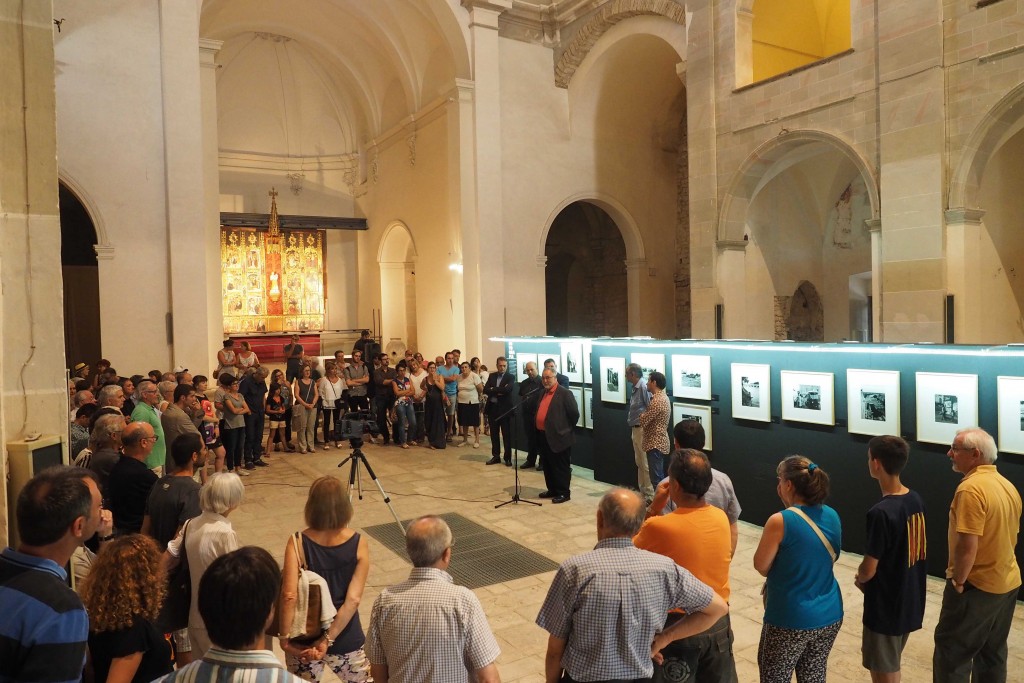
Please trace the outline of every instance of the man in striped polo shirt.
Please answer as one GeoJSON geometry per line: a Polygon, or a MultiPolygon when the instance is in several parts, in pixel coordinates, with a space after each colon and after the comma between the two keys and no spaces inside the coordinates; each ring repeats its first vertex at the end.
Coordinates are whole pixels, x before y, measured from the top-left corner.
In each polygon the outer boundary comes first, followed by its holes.
{"type": "Polygon", "coordinates": [[[18,496],[16,511],[17,526],[21,541],[17,551],[8,547],[0,555],[0,633],[0,682],[62,683],[81,680],[88,635],[88,618],[81,601],[68,584],[65,569],[75,549],[99,531],[101,536],[110,536],[112,525],[109,512],[101,511],[101,494],[93,473],[85,468],[58,466],[44,470],[31,479],[18,496]]]}

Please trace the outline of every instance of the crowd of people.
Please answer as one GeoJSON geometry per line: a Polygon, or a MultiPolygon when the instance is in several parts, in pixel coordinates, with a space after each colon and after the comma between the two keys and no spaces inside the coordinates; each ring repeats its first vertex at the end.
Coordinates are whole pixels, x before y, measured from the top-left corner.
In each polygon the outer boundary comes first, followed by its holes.
{"type": "MultiPolygon", "coordinates": [[[[518,384],[500,357],[489,374],[476,360],[460,364],[457,349],[426,364],[412,352],[391,368],[386,353],[364,365],[365,344],[354,348],[350,363],[340,351],[321,377],[293,338],[285,371],[269,374],[250,351],[245,369],[238,367],[240,353],[218,353],[219,388],[207,397],[206,378],[184,370],[123,380],[105,363],[88,387],[77,384],[71,400],[74,421],[87,417],[88,437],[73,466],[44,469],[20,492],[15,509],[20,545],[0,554],[0,681],[75,681],[87,673],[95,681],[320,681],[328,668],[343,681],[499,681],[499,647],[478,598],[448,575],[454,544],[451,530],[440,516],[419,517],[406,530],[406,546],[413,568],[407,580],[384,589],[375,600],[365,633],[358,612],[371,566],[369,542],[352,527],[353,507],[342,481],[327,475],[311,483],[304,510],[304,526],[286,539],[282,569],[264,549],[242,546],[230,520],[246,495],[242,478],[275,448],[305,451],[339,445],[346,411],[375,424],[366,438],[401,446],[467,444],[482,421],[492,434],[492,464],[512,464],[508,419],[519,395],[528,436],[526,467],[543,462],[547,492],[558,503],[569,499],[569,454],[578,408],[550,359],[539,377],[532,362],[518,384]],[[189,578],[187,622],[172,628],[166,610],[176,570],[189,578]],[[324,598],[320,624],[304,631],[316,593],[324,598]],[[271,636],[280,639],[285,668],[268,648],[271,636]]],[[[626,419],[633,430],[640,491],[612,488],[597,505],[595,550],[566,559],[555,574],[535,622],[549,634],[544,666],[546,681],[737,681],[729,607],[740,504],[730,477],[710,465],[700,422],[687,420],[671,426],[663,375],[629,366],[626,377],[635,386],[626,419]]],[[[959,431],[948,452],[954,470],[963,476],[950,508],[947,582],[935,634],[934,681],[1006,681],[1007,639],[1021,581],[1014,553],[1021,514],[1021,495],[995,468],[997,452],[992,436],[977,428],[959,431]]],[[[841,520],[828,504],[830,476],[808,457],[793,454],[777,464],[777,495],[785,509],[767,518],[752,564],[766,578],[758,664],[761,683],[825,681],[829,653],[844,622],[842,596],[834,569],[842,542],[841,520]]],[[[901,480],[910,446],[898,436],[880,436],[867,443],[867,466],[883,497],[867,514],[866,554],[852,581],[864,594],[862,662],[875,682],[897,681],[907,637],[923,626],[927,552],[924,503],[901,480]]]]}

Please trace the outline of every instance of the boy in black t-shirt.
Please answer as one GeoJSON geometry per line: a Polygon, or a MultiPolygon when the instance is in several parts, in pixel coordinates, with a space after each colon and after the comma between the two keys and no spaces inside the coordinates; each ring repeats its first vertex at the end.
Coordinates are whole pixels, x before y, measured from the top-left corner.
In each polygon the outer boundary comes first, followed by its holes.
{"type": "Polygon", "coordinates": [[[863,664],[870,672],[873,683],[896,682],[900,680],[900,659],[910,633],[921,628],[925,604],[926,562],[925,508],[920,496],[902,484],[900,477],[909,457],[909,445],[899,436],[876,436],[868,442],[868,467],[872,478],[878,480],[884,498],[867,512],[867,539],[864,559],[858,569],[855,579],[857,587],[864,593],[862,656],[863,664]]]}

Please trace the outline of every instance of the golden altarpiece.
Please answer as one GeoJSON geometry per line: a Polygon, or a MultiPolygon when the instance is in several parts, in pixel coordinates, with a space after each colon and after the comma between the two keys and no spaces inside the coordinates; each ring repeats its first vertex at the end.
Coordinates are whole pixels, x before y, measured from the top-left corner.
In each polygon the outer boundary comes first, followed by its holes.
{"type": "Polygon", "coordinates": [[[324,272],[324,230],[284,230],[280,228],[276,202],[277,191],[271,189],[271,211],[267,229],[221,226],[222,283],[224,331],[229,334],[320,331],[325,327],[324,272]]]}

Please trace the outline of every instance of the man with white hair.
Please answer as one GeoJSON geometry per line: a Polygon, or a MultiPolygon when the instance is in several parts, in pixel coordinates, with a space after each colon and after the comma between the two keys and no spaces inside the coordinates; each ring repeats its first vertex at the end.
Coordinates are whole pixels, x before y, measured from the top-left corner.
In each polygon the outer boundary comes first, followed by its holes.
{"type": "Polygon", "coordinates": [[[146,464],[159,478],[162,474],[166,458],[166,449],[165,436],[157,407],[161,399],[157,385],[151,381],[144,381],[139,384],[140,400],[133,411],[131,416],[132,422],[145,422],[152,426],[155,439],[152,449],[146,459],[146,464]]]}
{"type": "Polygon", "coordinates": [[[499,677],[496,661],[500,650],[478,599],[469,588],[456,586],[447,571],[452,555],[452,533],[445,521],[435,515],[415,519],[406,530],[407,551],[414,567],[408,580],[383,590],[374,603],[365,649],[373,678],[377,683],[460,683],[474,680],[480,683],[498,683],[499,677]]]}
{"type": "Polygon", "coordinates": [[[941,611],[934,633],[933,676],[935,683],[967,681],[1007,681],[1007,639],[1013,618],[1017,594],[1022,582],[1015,554],[1022,508],[1021,496],[1012,483],[1000,474],[995,467],[998,451],[992,436],[978,427],[958,431],[948,452],[954,471],[963,475],[950,507],[948,532],[949,554],[941,611]]]}

